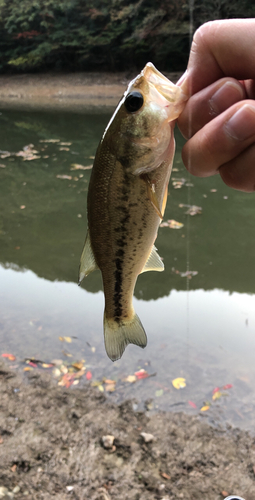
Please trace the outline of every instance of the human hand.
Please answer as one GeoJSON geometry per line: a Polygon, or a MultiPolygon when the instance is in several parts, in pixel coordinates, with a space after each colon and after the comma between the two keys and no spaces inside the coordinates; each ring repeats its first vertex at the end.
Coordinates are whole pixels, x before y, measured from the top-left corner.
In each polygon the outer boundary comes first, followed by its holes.
{"type": "Polygon", "coordinates": [[[226,184],[231,187],[248,192],[255,192],[255,39],[255,19],[213,21],[202,25],[195,33],[191,49],[187,72],[178,83],[191,96],[177,122],[181,132],[188,139],[183,149],[183,160],[186,167],[193,175],[205,177],[219,173],[226,184]]]}

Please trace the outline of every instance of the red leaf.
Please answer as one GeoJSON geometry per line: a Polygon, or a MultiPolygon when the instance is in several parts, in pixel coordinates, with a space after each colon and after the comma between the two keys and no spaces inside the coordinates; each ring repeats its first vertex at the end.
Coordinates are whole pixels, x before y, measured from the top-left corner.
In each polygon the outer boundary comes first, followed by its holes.
{"type": "Polygon", "coordinates": [[[190,400],[189,402],[188,400],[188,404],[193,408],[197,408],[197,406],[194,402],[190,400]]]}
{"type": "Polygon", "coordinates": [[[92,374],[89,370],[86,374],[86,379],[89,380],[92,378],[92,374]]]}
{"type": "Polygon", "coordinates": [[[136,372],[135,373],[135,377],[136,375],[137,379],[143,379],[148,377],[150,375],[143,369],[140,370],[136,372]]]}
{"type": "Polygon", "coordinates": [[[212,394],[216,394],[215,393],[220,391],[220,388],[219,387],[215,387],[212,392],[212,394]]]}
{"type": "Polygon", "coordinates": [[[28,364],[33,367],[37,367],[37,364],[31,361],[28,363],[28,364]]]}
{"type": "Polygon", "coordinates": [[[224,390],[230,389],[234,386],[231,384],[227,384],[224,386],[223,387],[224,390]]]}
{"type": "Polygon", "coordinates": [[[16,359],[16,357],[12,354],[7,353],[3,353],[2,356],[2,357],[7,358],[11,361],[17,360],[16,359]]]}

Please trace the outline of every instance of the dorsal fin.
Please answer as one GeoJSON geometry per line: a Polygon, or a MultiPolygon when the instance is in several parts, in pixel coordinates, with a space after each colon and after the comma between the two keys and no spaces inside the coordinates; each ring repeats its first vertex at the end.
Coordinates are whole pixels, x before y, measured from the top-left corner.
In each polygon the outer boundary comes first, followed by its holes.
{"type": "Polygon", "coordinates": [[[83,279],[87,276],[93,271],[99,269],[96,263],[95,259],[91,245],[89,230],[88,230],[85,242],[80,261],[79,274],[79,279],[78,284],[80,285],[83,279]]]}
{"type": "Polygon", "coordinates": [[[159,255],[158,255],[156,247],[153,245],[151,252],[145,264],[143,269],[140,274],[144,272],[151,271],[155,271],[162,272],[164,269],[164,265],[159,255]]]}

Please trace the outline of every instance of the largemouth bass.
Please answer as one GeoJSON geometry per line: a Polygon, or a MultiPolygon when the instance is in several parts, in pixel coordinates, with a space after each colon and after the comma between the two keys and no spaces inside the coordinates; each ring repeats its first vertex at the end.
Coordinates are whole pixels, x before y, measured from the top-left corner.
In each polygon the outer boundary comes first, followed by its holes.
{"type": "Polygon", "coordinates": [[[173,84],[154,67],[152,63],[148,63],[143,70],[129,85],[106,128],[97,150],[89,184],[87,208],[88,229],[80,264],[79,282],[93,270],[100,269],[102,275],[105,299],[104,328],[105,348],[110,359],[114,361],[120,358],[128,344],[132,343],[144,348],[147,343],[146,333],[132,305],[133,292],[139,274],[149,270],[164,271],[164,266],[154,245],[159,225],[164,213],[166,203],[168,187],[175,147],[173,132],[174,122],[182,110],[187,99],[181,88],[173,84]]]}

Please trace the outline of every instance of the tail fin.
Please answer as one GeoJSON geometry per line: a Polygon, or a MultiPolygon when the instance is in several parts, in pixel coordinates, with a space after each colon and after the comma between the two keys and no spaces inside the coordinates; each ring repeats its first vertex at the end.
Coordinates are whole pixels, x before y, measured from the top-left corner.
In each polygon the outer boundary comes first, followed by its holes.
{"type": "Polygon", "coordinates": [[[135,313],[132,320],[122,320],[119,322],[117,322],[113,319],[107,319],[105,314],[104,317],[104,331],[105,347],[108,357],[113,361],[115,361],[121,357],[127,345],[131,343],[139,346],[143,348],[147,346],[147,337],[143,327],[138,316],[135,313]]]}

